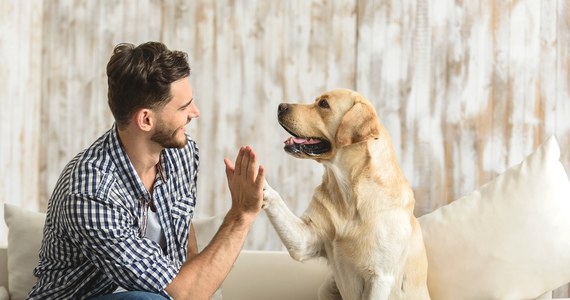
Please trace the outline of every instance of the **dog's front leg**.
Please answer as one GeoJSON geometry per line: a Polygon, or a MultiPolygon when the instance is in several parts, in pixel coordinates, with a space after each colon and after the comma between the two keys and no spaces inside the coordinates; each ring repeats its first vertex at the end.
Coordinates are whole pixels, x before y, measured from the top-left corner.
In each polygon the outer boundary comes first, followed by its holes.
{"type": "Polygon", "coordinates": [[[385,275],[383,276],[377,276],[372,278],[365,282],[363,291],[361,299],[366,300],[370,300],[389,299],[393,289],[394,289],[395,278],[390,275],[385,275]]]}
{"type": "Polygon", "coordinates": [[[319,289],[318,294],[318,300],[343,300],[335,280],[333,276],[331,275],[323,284],[319,289]]]}
{"type": "Polygon", "coordinates": [[[269,219],[292,258],[302,261],[319,255],[320,251],[317,238],[308,222],[294,215],[284,202],[280,195],[265,182],[264,193],[264,202],[263,207],[269,219]]]}

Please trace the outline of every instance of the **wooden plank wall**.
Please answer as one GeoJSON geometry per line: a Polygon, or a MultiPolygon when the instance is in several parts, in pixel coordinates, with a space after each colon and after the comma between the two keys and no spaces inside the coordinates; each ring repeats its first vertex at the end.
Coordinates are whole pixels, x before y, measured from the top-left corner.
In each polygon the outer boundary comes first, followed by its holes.
{"type": "MultiPolygon", "coordinates": [[[[570,101],[569,97],[570,3],[564,0],[517,0],[462,1],[446,0],[312,0],[308,1],[154,0],[97,1],[79,0],[0,0],[0,101],[1,167],[4,175],[0,183],[0,202],[16,203],[32,209],[44,210],[59,173],[68,160],[111,126],[112,118],[107,108],[105,66],[115,43],[160,40],[170,47],[189,52],[195,96],[202,115],[190,125],[189,133],[198,141],[201,151],[198,216],[222,215],[230,205],[223,167],[223,157],[234,158],[239,145],[253,145],[268,171],[268,181],[280,191],[298,215],[305,209],[313,189],[320,181],[322,169],[316,162],[295,159],[282,152],[282,142],[287,136],[274,119],[279,102],[309,102],[322,91],[338,87],[357,89],[374,103],[381,118],[392,135],[402,167],[415,189],[417,202],[416,213],[422,215],[465,195],[521,160],[549,135],[555,135],[561,145],[562,161],[567,170],[570,166],[570,101]]],[[[245,247],[251,249],[281,249],[281,244],[263,214],[257,222],[245,247]]],[[[6,227],[0,224],[0,244],[5,243],[6,227]]]]}
{"type": "Polygon", "coordinates": [[[40,153],[47,148],[40,146],[41,133],[40,122],[42,118],[41,103],[42,94],[41,89],[42,83],[41,76],[42,62],[41,58],[42,48],[42,31],[37,29],[42,27],[42,0],[22,1],[10,1],[0,0],[0,108],[0,165],[2,176],[0,183],[0,245],[6,245],[6,229],[3,217],[3,202],[17,203],[30,209],[38,209],[41,201],[38,197],[38,188],[43,179],[40,175],[41,171],[40,153]]]}

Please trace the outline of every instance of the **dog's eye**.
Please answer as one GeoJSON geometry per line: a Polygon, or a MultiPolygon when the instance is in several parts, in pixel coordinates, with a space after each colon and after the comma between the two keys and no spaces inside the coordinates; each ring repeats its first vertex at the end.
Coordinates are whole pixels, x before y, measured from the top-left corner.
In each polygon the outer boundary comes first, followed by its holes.
{"type": "Polygon", "coordinates": [[[322,108],[330,108],[329,104],[328,103],[325,99],[323,99],[318,102],[318,106],[322,108]]]}

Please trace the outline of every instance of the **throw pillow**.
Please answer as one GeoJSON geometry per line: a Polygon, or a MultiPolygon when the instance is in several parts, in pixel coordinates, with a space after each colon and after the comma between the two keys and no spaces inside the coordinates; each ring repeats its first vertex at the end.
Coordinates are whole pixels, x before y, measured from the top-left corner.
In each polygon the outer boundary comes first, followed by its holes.
{"type": "Polygon", "coordinates": [[[566,173],[560,161],[560,150],[555,138],[551,137],[534,152],[521,162],[470,194],[419,218],[422,229],[428,257],[428,285],[432,299],[533,299],[570,281],[570,184],[566,173]]]}
{"type": "Polygon", "coordinates": [[[196,235],[198,250],[201,251],[207,246],[218,230],[223,221],[223,217],[217,216],[211,216],[207,217],[198,217],[193,219],[192,222],[196,235]]]}
{"type": "Polygon", "coordinates": [[[41,244],[45,219],[45,213],[34,212],[25,210],[17,206],[6,203],[4,206],[4,217],[8,230],[8,243],[7,252],[8,258],[7,262],[8,272],[8,287],[10,295],[10,299],[15,300],[25,299],[28,293],[36,282],[36,278],[33,274],[33,270],[36,266],[39,260],[39,251],[41,244]]]}

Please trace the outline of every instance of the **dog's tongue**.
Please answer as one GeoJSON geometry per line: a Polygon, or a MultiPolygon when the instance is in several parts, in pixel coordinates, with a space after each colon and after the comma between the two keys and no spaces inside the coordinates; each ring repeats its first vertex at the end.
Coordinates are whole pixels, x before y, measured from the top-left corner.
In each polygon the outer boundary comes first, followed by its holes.
{"type": "Polygon", "coordinates": [[[320,142],[318,139],[307,139],[295,137],[289,137],[284,143],[288,145],[295,144],[316,144],[320,142]]]}

